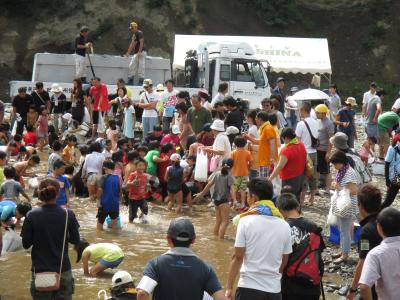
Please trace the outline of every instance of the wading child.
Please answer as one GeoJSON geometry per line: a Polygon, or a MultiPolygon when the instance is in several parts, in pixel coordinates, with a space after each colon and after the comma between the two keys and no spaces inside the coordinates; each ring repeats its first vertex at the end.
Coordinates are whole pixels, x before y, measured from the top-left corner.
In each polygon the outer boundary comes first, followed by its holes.
{"type": "Polygon", "coordinates": [[[69,198],[69,190],[71,186],[69,181],[67,177],[64,175],[65,171],[66,165],[62,160],[57,160],[54,164],[54,169],[51,175],[49,175],[57,179],[60,185],[60,188],[58,197],[56,200],[56,204],[64,208],[69,208],[68,202],[69,198]]]}
{"type": "Polygon", "coordinates": [[[27,126],[31,126],[34,127],[37,121],[38,117],[38,113],[37,113],[35,105],[30,105],[29,108],[27,115],[27,126]]]}
{"type": "Polygon", "coordinates": [[[181,132],[178,125],[173,125],[171,131],[172,132],[168,134],[163,137],[160,143],[162,145],[169,143],[172,144],[172,153],[176,153],[177,151],[177,149],[183,149],[180,142],[180,136],[181,132]]]}
{"type": "Polygon", "coordinates": [[[38,140],[39,150],[42,151],[44,146],[48,145],[48,121],[49,123],[48,116],[48,112],[45,106],[41,106],[40,109],[40,113],[37,123],[36,121],[37,134],[38,140]]]}
{"type": "Polygon", "coordinates": [[[48,162],[48,173],[49,173],[53,172],[53,168],[54,162],[58,160],[62,160],[62,145],[59,141],[55,141],[52,146],[52,148],[53,152],[49,155],[48,162]]]}
{"type": "Polygon", "coordinates": [[[104,143],[104,151],[103,149],[102,153],[104,156],[105,160],[111,160],[112,152],[112,144],[111,140],[107,139],[106,139],[104,143]]]}
{"type": "Polygon", "coordinates": [[[117,144],[119,137],[119,129],[115,120],[109,120],[109,127],[106,131],[106,133],[107,139],[111,141],[111,151],[113,152],[117,150],[117,144]]]}
{"type": "Polygon", "coordinates": [[[130,102],[128,98],[123,98],[122,100],[122,104],[124,108],[123,132],[123,135],[127,138],[129,142],[129,146],[132,147],[133,143],[134,135],[134,131],[136,124],[136,118],[135,111],[134,107],[130,104],[130,102]]]}
{"type": "Polygon", "coordinates": [[[49,125],[48,128],[48,142],[50,146],[53,145],[54,142],[59,140],[59,138],[56,132],[56,130],[54,126],[53,125],[49,125]]]}
{"type": "Polygon", "coordinates": [[[20,203],[19,196],[20,193],[27,201],[31,202],[31,198],[26,194],[23,188],[19,182],[15,181],[16,173],[15,167],[7,166],[5,167],[4,168],[4,175],[6,179],[2,184],[0,188],[0,198],[2,201],[7,200],[12,201],[17,204],[20,203]]]}
{"type": "Polygon", "coordinates": [[[117,175],[113,175],[115,167],[115,163],[111,161],[105,161],[103,164],[104,175],[102,175],[99,181],[99,185],[97,198],[100,199],[100,205],[98,209],[97,218],[97,230],[103,230],[103,225],[108,215],[110,217],[113,231],[118,231],[118,224],[120,195],[121,188],[120,181],[117,175]]]}
{"type": "Polygon", "coordinates": [[[40,157],[35,154],[30,156],[28,160],[22,162],[18,162],[14,164],[14,167],[16,171],[16,177],[21,184],[24,189],[25,187],[25,183],[23,177],[34,177],[36,176],[34,172],[32,172],[28,171],[32,168],[36,167],[40,162],[40,157]]]}
{"type": "Polygon", "coordinates": [[[121,184],[122,184],[123,180],[124,169],[123,158],[124,154],[122,150],[119,150],[113,153],[111,159],[113,163],[114,161],[115,167],[113,173],[113,175],[117,175],[119,179],[121,184]]]}
{"type": "MultiPolygon", "coordinates": [[[[160,181],[161,190],[161,194],[163,198],[163,201],[166,202],[168,201],[167,196],[168,196],[166,176],[167,169],[170,165],[170,161],[169,159],[167,160],[162,162],[158,164],[158,170],[157,172],[159,181],[160,181]]],[[[172,153],[172,148],[173,148],[172,144],[168,143],[161,146],[160,157],[162,160],[166,157],[170,157],[172,153]]]]}
{"type": "Polygon", "coordinates": [[[214,174],[214,176],[211,176],[209,181],[203,190],[203,191],[196,195],[195,200],[202,198],[208,193],[212,186],[214,186],[214,190],[211,196],[213,200],[215,207],[216,215],[216,219],[214,229],[214,235],[221,239],[223,239],[227,228],[229,223],[229,214],[230,208],[229,201],[230,197],[235,200],[235,194],[233,190],[234,178],[230,175],[230,171],[234,164],[232,159],[224,159],[222,163],[222,169],[214,174]]]}
{"type": "Polygon", "coordinates": [[[136,161],[136,171],[132,172],[128,177],[127,186],[129,190],[129,222],[133,223],[134,219],[137,218],[137,212],[139,207],[142,213],[141,218],[143,223],[147,223],[146,217],[148,213],[148,206],[147,201],[150,197],[150,188],[156,189],[160,185],[157,177],[146,173],[147,164],[145,160],[139,157],[136,161]]]}
{"type": "Polygon", "coordinates": [[[181,158],[179,154],[175,153],[171,155],[171,161],[172,165],[167,168],[165,176],[165,181],[167,182],[168,200],[168,210],[171,211],[176,201],[176,213],[182,213],[182,204],[183,200],[182,189],[184,174],[184,169],[180,165],[181,158]]]}
{"type": "Polygon", "coordinates": [[[62,157],[65,163],[71,165],[76,165],[76,163],[75,158],[76,160],[75,151],[75,146],[77,143],[77,138],[73,135],[69,135],[66,140],[67,144],[64,148],[62,153],[62,157]]]}
{"type": "Polygon", "coordinates": [[[366,165],[368,164],[368,160],[369,156],[375,157],[374,148],[375,150],[375,144],[377,144],[377,139],[374,137],[368,137],[367,139],[360,148],[358,153],[361,159],[364,163],[366,165]]]}
{"type": "Polygon", "coordinates": [[[82,259],[84,275],[96,277],[102,273],[107,269],[111,268],[111,269],[115,268],[119,266],[123,260],[124,254],[120,247],[116,245],[111,243],[107,243],[89,244],[86,240],[82,239],[79,244],[74,247],[77,252],[77,263],[82,259]],[[89,271],[89,262],[94,263],[94,265],[89,271]]]}
{"type": "Polygon", "coordinates": [[[232,151],[231,155],[231,159],[233,160],[232,176],[234,176],[235,180],[233,187],[235,193],[240,193],[241,208],[244,209],[246,206],[246,195],[249,172],[251,164],[252,158],[251,152],[246,149],[247,143],[246,139],[240,136],[236,136],[234,140],[234,145],[236,146],[236,150],[232,151]]]}
{"type": "Polygon", "coordinates": [[[160,158],[160,152],[161,146],[160,148],[160,143],[154,141],[150,143],[149,148],[150,150],[146,155],[144,159],[147,161],[147,173],[156,176],[157,174],[158,163],[163,162],[169,160],[169,158],[168,157],[160,158]]]}
{"type": "Polygon", "coordinates": [[[31,125],[27,125],[26,130],[28,131],[24,134],[23,138],[25,145],[30,145],[36,147],[37,142],[38,142],[36,133],[33,126],[31,125]]]}
{"type": "Polygon", "coordinates": [[[140,158],[145,159],[146,156],[148,152],[148,147],[147,147],[144,145],[140,145],[137,147],[137,151],[140,158]]]}

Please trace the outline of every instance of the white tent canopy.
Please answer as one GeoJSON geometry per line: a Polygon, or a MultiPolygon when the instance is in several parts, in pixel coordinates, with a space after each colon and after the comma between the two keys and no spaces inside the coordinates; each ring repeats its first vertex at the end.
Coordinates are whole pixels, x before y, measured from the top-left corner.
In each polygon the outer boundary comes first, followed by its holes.
{"type": "Polygon", "coordinates": [[[327,39],[307,38],[266,37],[248,36],[225,36],[203,35],[175,35],[174,60],[173,64],[175,68],[184,66],[184,61],[187,51],[192,50],[198,50],[199,45],[203,44],[221,42],[233,42],[248,43],[254,50],[258,59],[263,60],[267,60],[270,64],[273,72],[297,73],[308,74],[306,73],[316,74],[314,73],[328,74],[332,73],[327,39]]]}

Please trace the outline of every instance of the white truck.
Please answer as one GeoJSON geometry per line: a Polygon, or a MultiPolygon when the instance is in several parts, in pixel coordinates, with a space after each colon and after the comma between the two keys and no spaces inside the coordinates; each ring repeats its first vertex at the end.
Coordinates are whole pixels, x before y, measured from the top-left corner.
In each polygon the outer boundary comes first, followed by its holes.
{"type": "MultiPolygon", "coordinates": [[[[229,86],[229,94],[236,98],[248,100],[251,108],[259,107],[261,100],[271,94],[266,71],[263,66],[261,60],[257,59],[253,48],[247,43],[230,42],[202,44],[198,48],[188,52],[185,61],[183,86],[177,86],[177,90],[186,90],[191,94],[197,93],[201,89],[206,89],[212,98],[217,94],[219,84],[226,81],[229,86]]],[[[10,81],[10,97],[16,95],[19,87],[27,87],[29,93],[32,90],[36,81],[43,81],[45,89],[50,90],[52,83],[57,82],[64,88],[64,92],[68,97],[71,91],[75,65],[74,60],[74,54],[61,54],[39,53],[35,55],[32,76],[32,81],[10,81]]],[[[130,58],[106,55],[90,55],[91,60],[96,76],[100,77],[104,83],[106,83],[110,93],[115,93],[116,88],[115,83],[118,78],[127,78],[130,58]]],[[[171,78],[171,64],[168,59],[149,57],[146,60],[146,77],[151,78],[154,84],[163,83],[166,79],[171,78]]],[[[141,86],[130,86],[133,93],[133,100],[137,101],[142,90],[141,86]]],[[[89,66],[86,73],[91,74],[89,66]]],[[[175,74],[180,73],[176,70],[175,74]]]]}

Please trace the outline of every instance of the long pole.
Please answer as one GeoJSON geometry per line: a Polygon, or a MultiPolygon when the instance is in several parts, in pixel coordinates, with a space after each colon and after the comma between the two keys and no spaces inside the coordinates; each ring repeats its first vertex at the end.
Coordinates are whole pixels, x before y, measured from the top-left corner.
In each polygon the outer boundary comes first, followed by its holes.
{"type": "Polygon", "coordinates": [[[87,53],[90,66],[93,77],[93,78],[96,77],[95,74],[93,66],[91,61],[90,54],[91,53],[87,53]]]}

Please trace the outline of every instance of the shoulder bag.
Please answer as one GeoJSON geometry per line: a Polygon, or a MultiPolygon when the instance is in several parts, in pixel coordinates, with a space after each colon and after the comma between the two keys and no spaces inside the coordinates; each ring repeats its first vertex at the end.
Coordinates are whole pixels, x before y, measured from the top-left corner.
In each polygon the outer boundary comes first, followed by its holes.
{"type": "Polygon", "coordinates": [[[312,133],[308,124],[304,119],[303,121],[305,124],[310,136],[311,140],[311,147],[315,149],[316,148],[318,147],[319,143],[319,142],[318,138],[315,138],[312,133]]]}
{"type": "MultiPolygon", "coordinates": [[[[148,104],[150,104],[150,102],[147,96],[146,92],[144,92],[145,97],[148,104]]],[[[153,108],[153,109],[158,115],[158,112],[156,108],[153,108]]]]}
{"type": "Polygon", "coordinates": [[[62,250],[61,256],[60,269],[58,273],[56,272],[46,272],[34,273],[34,279],[35,289],[38,291],[55,291],[59,290],[60,286],[61,274],[63,262],[64,255],[64,251],[66,239],[67,230],[68,222],[68,210],[66,209],[65,208],[66,216],[64,234],[62,250]]]}
{"type": "Polygon", "coordinates": [[[35,93],[39,98],[43,104],[45,107],[46,105],[46,103],[40,95],[41,94],[37,93],[37,91],[34,91],[35,93]]]}

